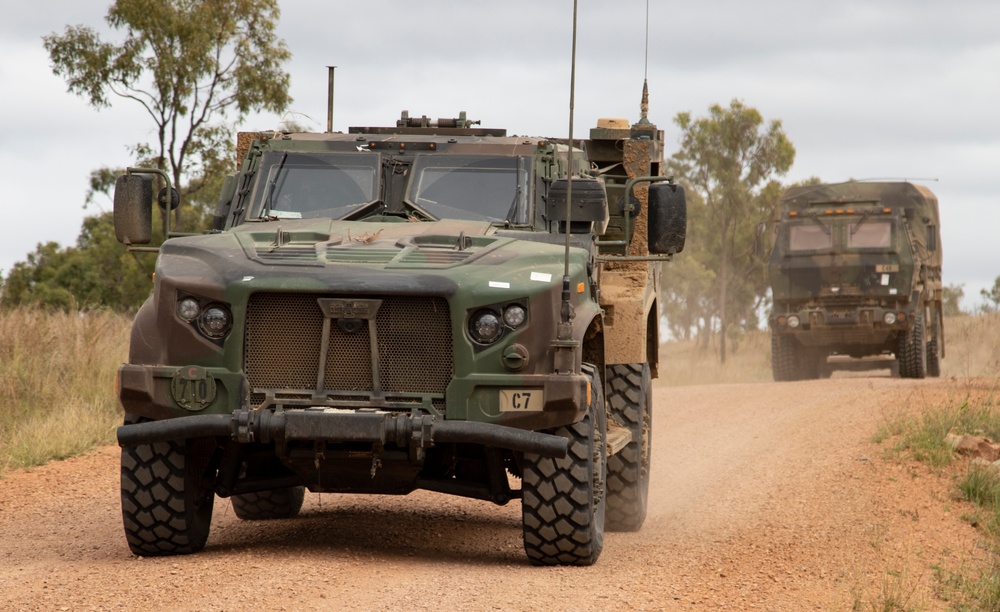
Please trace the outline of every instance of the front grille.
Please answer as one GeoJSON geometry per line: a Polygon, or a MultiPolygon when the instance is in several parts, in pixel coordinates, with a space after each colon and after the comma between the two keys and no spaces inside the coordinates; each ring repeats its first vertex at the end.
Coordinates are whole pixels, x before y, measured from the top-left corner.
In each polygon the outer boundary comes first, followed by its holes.
{"type": "Polygon", "coordinates": [[[431,297],[397,297],[365,298],[382,302],[371,319],[353,320],[353,325],[339,326],[335,317],[327,322],[319,300],[351,299],[333,295],[306,294],[258,293],[251,296],[247,309],[244,366],[251,392],[251,403],[257,407],[265,403],[356,404],[391,408],[393,403],[411,405],[415,403],[443,407],[445,390],[454,373],[450,313],[446,299],[431,297]],[[326,359],[322,359],[324,327],[328,327],[326,359]]]}

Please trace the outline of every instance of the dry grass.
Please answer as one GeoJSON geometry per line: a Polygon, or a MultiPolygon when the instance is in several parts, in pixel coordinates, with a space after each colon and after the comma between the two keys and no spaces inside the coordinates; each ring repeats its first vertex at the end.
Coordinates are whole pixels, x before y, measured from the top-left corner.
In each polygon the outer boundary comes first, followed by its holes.
{"type": "Polygon", "coordinates": [[[28,309],[0,311],[0,474],[11,468],[32,466],[81,453],[97,445],[114,442],[114,427],[120,423],[122,413],[114,390],[115,370],[126,359],[130,318],[107,312],[93,312],[83,315],[28,309]]]}
{"type": "MultiPolygon", "coordinates": [[[[772,380],[769,331],[756,331],[744,335],[737,344],[736,351],[728,355],[725,365],[719,362],[717,338],[710,342],[708,347],[702,347],[693,341],[663,343],[660,350],[660,383],[673,386],[727,383],[763,382],[772,380]]],[[[1000,370],[1000,313],[954,317],[945,320],[946,355],[941,364],[943,376],[966,378],[994,378],[1000,370]]],[[[844,369],[834,369],[834,377],[857,375],[844,369]]],[[[888,368],[876,371],[888,375],[888,368]]]]}

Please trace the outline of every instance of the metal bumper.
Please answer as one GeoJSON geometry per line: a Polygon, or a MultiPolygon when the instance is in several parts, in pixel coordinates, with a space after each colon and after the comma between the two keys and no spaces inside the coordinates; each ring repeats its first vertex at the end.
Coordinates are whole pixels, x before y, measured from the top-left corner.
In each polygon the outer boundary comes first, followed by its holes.
{"type": "Polygon", "coordinates": [[[382,412],[361,412],[326,408],[281,411],[259,410],[238,410],[229,415],[196,415],[120,426],[117,431],[118,444],[123,447],[200,437],[228,437],[240,443],[262,442],[267,443],[284,440],[310,440],[337,443],[355,442],[423,448],[433,447],[435,443],[471,443],[558,458],[566,457],[569,441],[563,437],[501,425],[477,422],[437,420],[433,415],[394,414],[382,412]]]}

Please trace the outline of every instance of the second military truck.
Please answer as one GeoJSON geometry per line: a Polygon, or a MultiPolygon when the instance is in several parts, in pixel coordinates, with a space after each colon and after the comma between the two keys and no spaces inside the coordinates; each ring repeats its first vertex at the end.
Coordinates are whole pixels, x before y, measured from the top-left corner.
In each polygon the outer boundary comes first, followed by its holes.
{"type": "Polygon", "coordinates": [[[772,364],[775,381],[810,379],[829,374],[829,356],[860,357],[894,357],[900,377],[921,378],[940,375],[940,360],[945,354],[942,301],[942,255],[937,197],[927,188],[907,182],[850,182],[835,184],[791,187],[781,199],[769,269],[774,305],[768,321],[772,332],[772,364]]]}
{"type": "MultiPolygon", "coordinates": [[[[604,530],[638,530],[646,514],[652,435],[651,377],[657,375],[659,264],[684,245],[686,210],[683,190],[661,175],[662,132],[646,121],[605,120],[581,143],[506,135],[504,130],[477,127],[463,117],[434,120],[404,114],[394,127],[351,128],[348,133],[257,133],[241,135],[240,170],[228,179],[218,202],[215,230],[205,235],[171,237],[160,246],[152,295],[135,317],[128,363],[120,367],[118,391],[127,416],[119,432],[123,526],[130,549],[139,556],[193,553],[206,544],[215,496],[229,497],[237,517],[248,520],[295,517],[305,492],[404,494],[421,489],[522,506],[524,548],[532,564],[592,565],[602,551],[604,530]]],[[[130,246],[151,241],[152,170],[131,169],[116,185],[115,220],[119,239],[130,246]]]]}

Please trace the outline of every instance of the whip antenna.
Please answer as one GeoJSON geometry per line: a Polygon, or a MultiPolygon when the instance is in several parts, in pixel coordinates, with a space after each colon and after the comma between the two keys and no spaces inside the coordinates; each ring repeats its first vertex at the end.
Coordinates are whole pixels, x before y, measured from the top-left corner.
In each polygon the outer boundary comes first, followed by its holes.
{"type": "Polygon", "coordinates": [[[574,0],[573,13],[570,96],[569,103],[569,145],[567,157],[568,161],[567,177],[568,175],[566,216],[564,229],[565,235],[564,268],[563,284],[562,289],[561,320],[560,339],[566,339],[561,337],[565,333],[572,333],[569,324],[572,318],[572,309],[570,303],[570,275],[569,268],[573,175],[574,174],[573,153],[574,148],[573,139],[576,52],[577,28],[577,14],[578,0],[574,0]]]}

